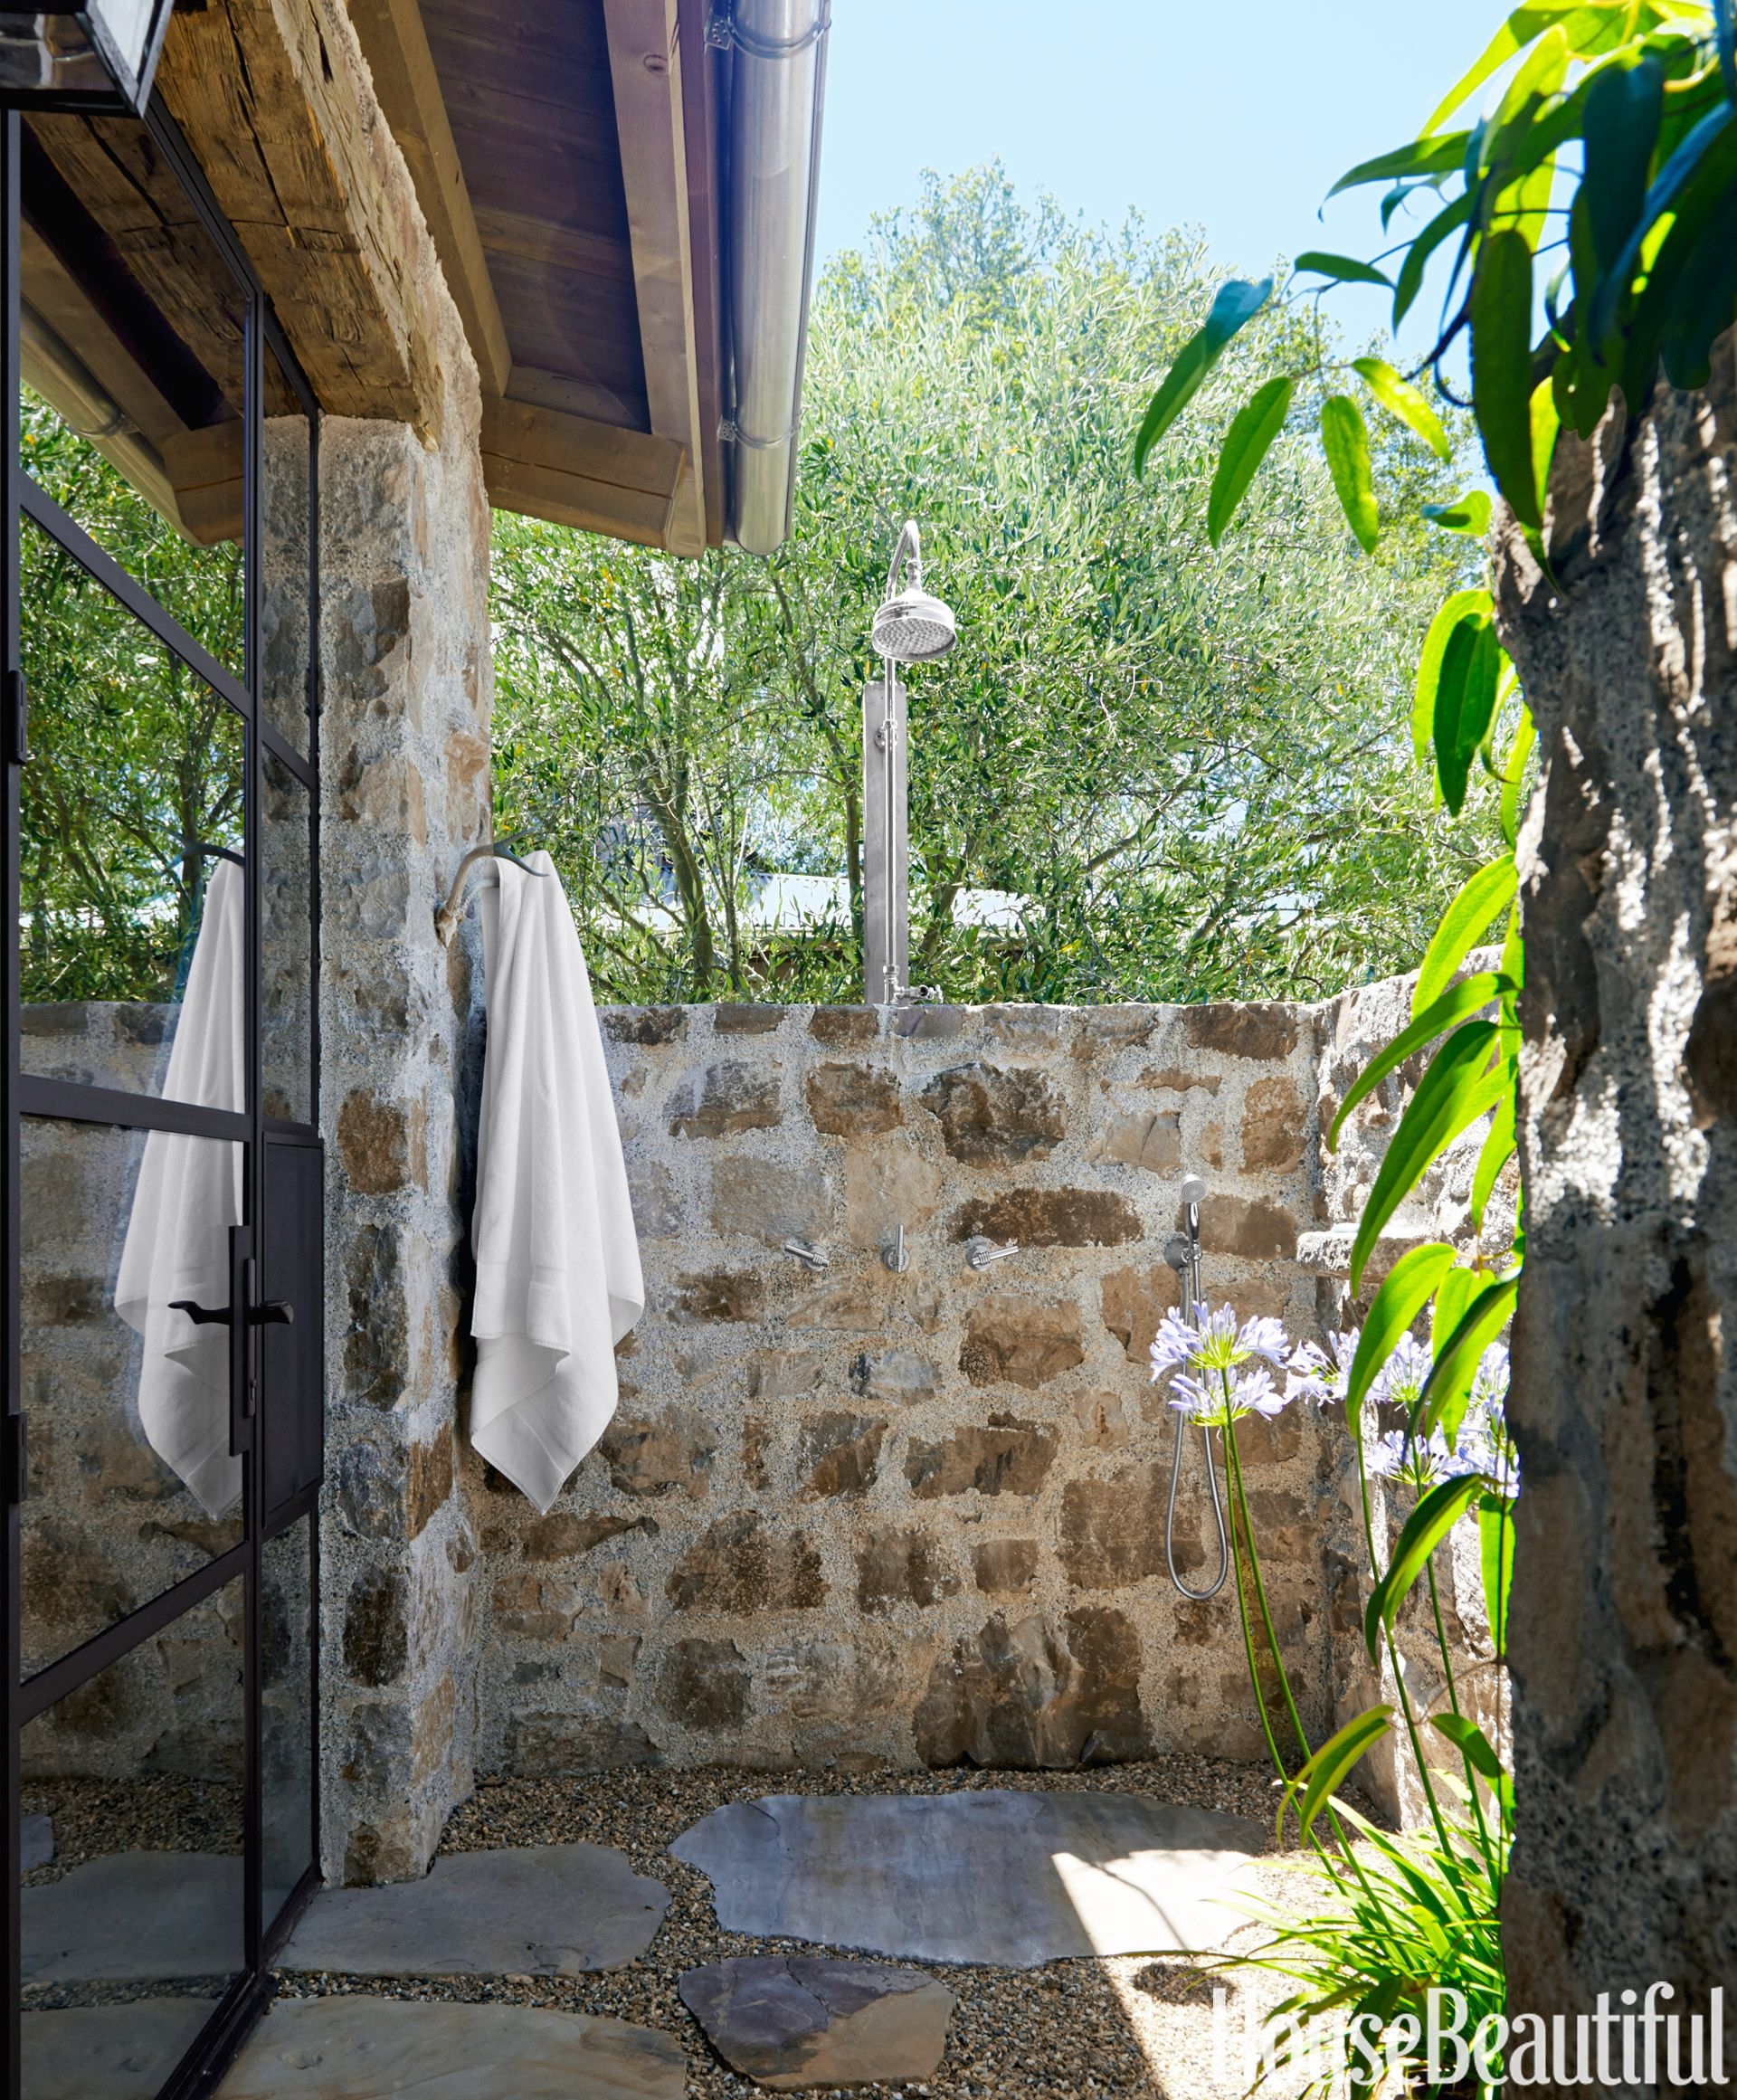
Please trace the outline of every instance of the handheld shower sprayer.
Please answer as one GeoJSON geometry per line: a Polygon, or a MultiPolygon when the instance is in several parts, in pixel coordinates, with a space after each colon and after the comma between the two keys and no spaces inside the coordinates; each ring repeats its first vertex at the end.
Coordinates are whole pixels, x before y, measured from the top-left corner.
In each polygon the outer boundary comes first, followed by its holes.
{"type": "MultiPolygon", "coordinates": [[[[1182,1596],[1191,1601],[1208,1601],[1222,1589],[1229,1572],[1229,1545],[1214,1465],[1210,1427],[1201,1424],[1206,1475],[1220,1544],[1220,1562],[1216,1579],[1204,1590],[1190,1589],[1178,1572],[1173,1549],[1173,1529],[1184,1440],[1185,1418],[1178,1411],[1165,1525],[1165,1565],[1173,1586],[1182,1596]]],[[[1208,1194],[1206,1183],[1200,1176],[1188,1176],[1182,1184],[1182,1230],[1172,1235],[1163,1250],[1165,1262],[1178,1274],[1183,1302],[1183,1317],[1198,1330],[1201,1319],[1201,1209],[1208,1194]]]]}

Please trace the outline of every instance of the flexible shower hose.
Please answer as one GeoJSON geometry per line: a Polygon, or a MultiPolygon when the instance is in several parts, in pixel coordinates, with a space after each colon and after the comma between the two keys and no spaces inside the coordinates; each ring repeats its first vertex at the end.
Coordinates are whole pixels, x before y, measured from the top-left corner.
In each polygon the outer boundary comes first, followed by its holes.
{"type": "Polygon", "coordinates": [[[1187,1601],[1204,1601],[1215,1597],[1223,1587],[1229,1571],[1229,1548],[1224,1516],[1218,1487],[1209,1427],[1201,1426],[1205,1467],[1220,1550],[1220,1565],[1215,1580],[1204,1590],[1190,1589],[1178,1572],[1173,1551],[1173,1526],[1187,1418],[1178,1411],[1165,1524],[1165,1553],[1168,1573],[1176,1591],[1187,1601]]]}

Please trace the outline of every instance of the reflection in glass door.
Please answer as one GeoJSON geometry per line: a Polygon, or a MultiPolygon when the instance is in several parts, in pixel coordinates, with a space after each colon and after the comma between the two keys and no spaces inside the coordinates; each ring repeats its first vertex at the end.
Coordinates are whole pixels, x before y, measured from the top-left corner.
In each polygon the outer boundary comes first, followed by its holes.
{"type": "Polygon", "coordinates": [[[0,225],[7,276],[5,676],[19,728],[7,773],[10,1029],[5,1145],[11,1318],[6,1407],[6,2090],[22,2098],[180,2095],[233,2049],[263,2000],[266,1966],[316,1875],[316,1503],[321,1468],[321,1155],[317,1131],[317,415],[304,379],[171,126],[156,109],[146,119],[6,116],[0,225]]]}

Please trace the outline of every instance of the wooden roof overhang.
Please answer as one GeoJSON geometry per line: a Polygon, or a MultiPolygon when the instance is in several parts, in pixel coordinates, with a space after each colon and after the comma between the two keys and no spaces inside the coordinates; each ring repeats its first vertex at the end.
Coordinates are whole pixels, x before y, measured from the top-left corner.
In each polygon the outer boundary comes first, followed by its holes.
{"type": "Polygon", "coordinates": [[[484,476],[497,506],[688,555],[722,542],[726,527],[720,419],[721,57],[707,42],[704,0],[211,0],[174,14],[158,77],[159,90],[264,281],[283,325],[327,412],[406,419],[432,434],[441,413],[436,349],[405,254],[403,176],[380,151],[384,127],[396,141],[481,376],[484,476]]]}

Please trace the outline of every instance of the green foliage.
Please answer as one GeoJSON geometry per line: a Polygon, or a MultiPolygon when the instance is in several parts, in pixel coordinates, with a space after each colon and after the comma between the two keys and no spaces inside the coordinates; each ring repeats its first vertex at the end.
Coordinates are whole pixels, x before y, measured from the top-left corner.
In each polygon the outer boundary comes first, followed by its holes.
{"type": "Polygon", "coordinates": [[[1415,504],[1464,486],[1384,410],[1369,445],[1373,491],[1391,523],[1375,558],[1359,556],[1315,448],[1285,432],[1262,452],[1219,560],[1210,543],[1224,501],[1219,442],[1269,361],[1300,368],[1315,329],[1223,291],[1192,242],[1090,233],[1020,206],[992,172],[942,185],[825,274],[814,297],[794,532],[770,563],[727,552],[686,565],[503,516],[498,522],[496,771],[501,817],[552,848],[570,889],[602,991],[620,998],[859,998],[860,705],[868,631],[899,521],[920,519],[930,581],[958,612],[961,642],[947,659],[909,673],[914,978],[956,999],[1084,1001],[1316,994],[1416,961],[1442,906],[1495,841],[1490,812],[1453,819],[1413,774],[1394,717],[1429,610],[1466,573],[1469,549],[1416,523],[1415,504]],[[1126,472],[1131,405],[1213,308],[1235,320],[1137,485],[1126,472]],[[779,870],[842,880],[832,928],[797,938],[755,926],[755,891],[779,870]],[[982,891],[1015,901],[1016,926],[959,923],[982,891]]]}
{"type": "MultiPolygon", "coordinates": [[[[242,828],[243,741],[242,719],[48,536],[27,520],[20,524],[21,591],[32,756],[20,779],[21,996],[26,1003],[83,1000],[158,1002],[173,999],[203,903],[210,846],[239,847],[242,828]]],[[[21,405],[24,469],[219,659],[240,660],[242,616],[240,546],[196,547],[179,537],[90,446],[43,404],[26,394],[21,405]]]]}

